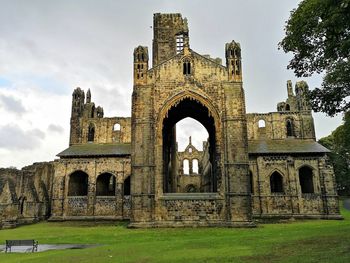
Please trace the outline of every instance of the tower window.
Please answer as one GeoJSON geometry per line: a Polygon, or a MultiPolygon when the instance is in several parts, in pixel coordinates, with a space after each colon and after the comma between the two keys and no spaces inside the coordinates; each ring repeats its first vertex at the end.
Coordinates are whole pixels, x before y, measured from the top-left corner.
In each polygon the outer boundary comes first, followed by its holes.
{"type": "Polygon", "coordinates": [[[183,65],[183,74],[186,75],[190,75],[191,73],[191,63],[189,62],[184,62],[183,65]]]}
{"type": "Polygon", "coordinates": [[[183,49],[184,45],[184,35],[182,34],[178,35],[176,37],[176,54],[180,53],[183,49]]]}

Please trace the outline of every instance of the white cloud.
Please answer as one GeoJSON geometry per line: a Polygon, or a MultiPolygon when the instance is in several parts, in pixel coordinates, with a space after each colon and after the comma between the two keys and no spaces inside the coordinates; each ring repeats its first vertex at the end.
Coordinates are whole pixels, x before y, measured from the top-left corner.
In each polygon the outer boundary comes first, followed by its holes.
{"type": "Polygon", "coordinates": [[[15,124],[7,124],[9,125],[0,126],[0,138],[5,138],[0,141],[0,148],[11,150],[16,150],[20,149],[27,150],[32,150],[39,147],[45,137],[45,133],[38,129],[28,130],[24,130],[19,126],[15,124]]]}
{"type": "Polygon", "coordinates": [[[22,100],[17,99],[12,96],[8,96],[1,94],[0,95],[0,107],[2,107],[7,111],[10,113],[14,113],[20,116],[24,113],[26,112],[26,110],[23,105],[21,101],[22,100]]]}
{"type": "Polygon", "coordinates": [[[50,124],[48,127],[48,132],[52,132],[61,134],[62,133],[64,132],[64,128],[62,126],[53,124],[50,124]]]}

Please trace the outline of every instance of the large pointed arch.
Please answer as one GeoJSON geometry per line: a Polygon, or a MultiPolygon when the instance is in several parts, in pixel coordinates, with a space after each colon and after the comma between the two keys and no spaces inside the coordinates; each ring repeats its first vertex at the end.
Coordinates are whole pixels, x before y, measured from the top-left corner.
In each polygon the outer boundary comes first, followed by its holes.
{"type": "Polygon", "coordinates": [[[160,138],[162,138],[162,166],[163,192],[176,192],[176,169],[173,167],[176,149],[176,144],[175,140],[176,134],[175,127],[176,123],[187,117],[193,118],[202,124],[206,129],[209,135],[209,160],[212,166],[209,174],[204,174],[202,178],[202,188],[204,192],[216,192],[218,188],[219,161],[217,149],[220,139],[219,133],[220,127],[219,116],[216,110],[210,102],[210,100],[197,93],[190,91],[184,91],[168,99],[158,115],[158,133],[160,138]]]}

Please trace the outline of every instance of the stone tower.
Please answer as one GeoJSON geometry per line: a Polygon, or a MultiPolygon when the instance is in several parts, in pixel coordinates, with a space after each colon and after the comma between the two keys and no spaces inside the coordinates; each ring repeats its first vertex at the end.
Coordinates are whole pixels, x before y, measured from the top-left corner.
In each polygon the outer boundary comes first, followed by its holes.
{"type": "Polygon", "coordinates": [[[74,90],[74,91],[72,95],[72,107],[70,125],[70,145],[78,143],[81,143],[81,131],[80,118],[82,117],[84,109],[85,95],[83,89],[82,91],[79,87],[74,90]]]}

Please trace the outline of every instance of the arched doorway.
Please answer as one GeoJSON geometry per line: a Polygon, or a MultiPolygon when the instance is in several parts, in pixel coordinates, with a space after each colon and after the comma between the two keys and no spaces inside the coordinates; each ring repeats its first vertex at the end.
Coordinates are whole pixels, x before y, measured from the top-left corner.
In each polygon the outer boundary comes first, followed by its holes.
{"type": "Polygon", "coordinates": [[[115,189],[116,183],[115,176],[109,173],[102,173],[97,177],[96,184],[96,196],[114,196],[115,194],[115,189]]]}
{"type": "Polygon", "coordinates": [[[314,193],[313,174],[313,173],[312,169],[307,166],[304,166],[299,169],[299,179],[301,191],[301,193],[314,193]]]}
{"type": "Polygon", "coordinates": [[[88,192],[88,176],[85,172],[81,171],[75,171],[69,176],[68,195],[69,196],[86,196],[88,192]]]}
{"type": "Polygon", "coordinates": [[[177,151],[176,140],[176,124],[183,119],[189,117],[195,119],[203,125],[209,134],[207,145],[208,145],[207,154],[211,169],[208,169],[208,172],[202,175],[202,187],[204,192],[217,192],[217,177],[219,166],[216,161],[219,160],[219,155],[216,151],[217,142],[216,137],[216,130],[214,117],[207,107],[197,100],[193,98],[185,98],[174,104],[167,112],[166,116],[163,120],[162,135],[163,144],[162,142],[163,180],[163,193],[169,193],[176,192],[176,179],[177,175],[176,162],[177,164],[176,155],[177,151]]]}

